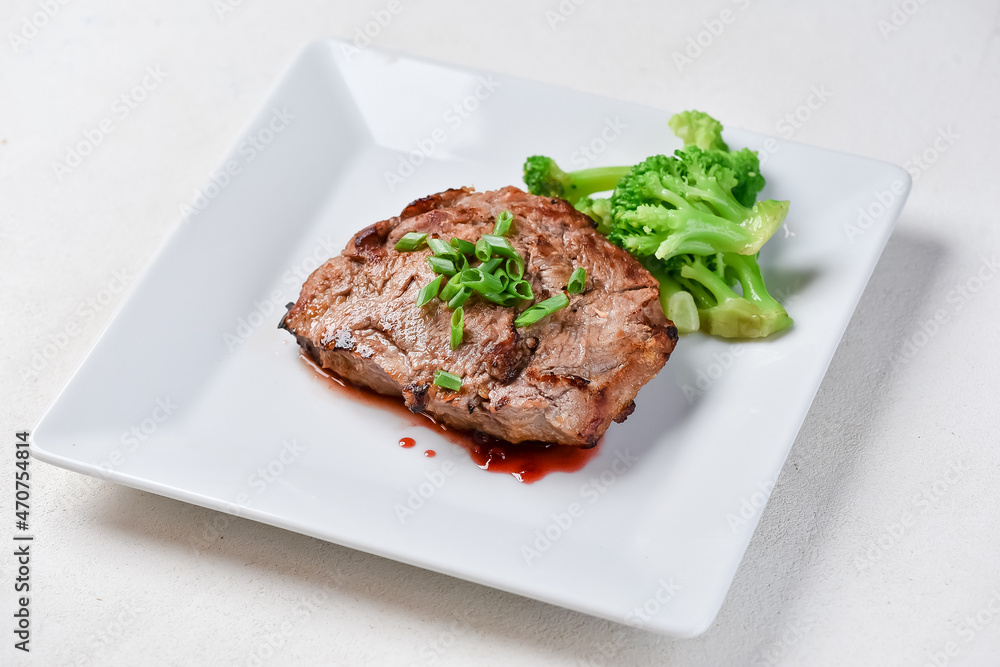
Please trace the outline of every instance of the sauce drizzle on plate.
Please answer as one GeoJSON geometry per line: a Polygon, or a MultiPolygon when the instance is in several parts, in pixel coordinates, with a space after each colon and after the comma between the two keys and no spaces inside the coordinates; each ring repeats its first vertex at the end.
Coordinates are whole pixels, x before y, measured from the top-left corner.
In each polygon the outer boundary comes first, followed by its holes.
{"type": "MultiPolygon", "coordinates": [[[[532,483],[554,472],[574,472],[584,467],[599,451],[600,445],[587,449],[542,442],[512,443],[478,431],[463,431],[438,423],[430,415],[410,413],[399,397],[386,396],[346,381],[321,368],[303,353],[299,357],[332,389],[344,396],[371,406],[388,410],[405,419],[414,426],[421,426],[431,429],[467,451],[475,464],[486,471],[511,475],[520,482],[532,483]]],[[[399,446],[407,449],[412,448],[417,444],[415,439],[406,437],[399,440],[399,446]]],[[[436,456],[435,450],[427,450],[424,455],[428,457],[436,456]]]]}

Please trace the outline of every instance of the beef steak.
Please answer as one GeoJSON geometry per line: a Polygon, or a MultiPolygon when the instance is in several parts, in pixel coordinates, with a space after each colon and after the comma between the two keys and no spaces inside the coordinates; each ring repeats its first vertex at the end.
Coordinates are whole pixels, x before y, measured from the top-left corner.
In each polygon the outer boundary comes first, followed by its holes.
{"type": "Polygon", "coordinates": [[[345,250],[312,273],[281,324],[319,366],[347,380],[385,394],[402,396],[409,410],[427,413],[453,427],[482,431],[512,442],[539,441],[581,446],[594,446],[613,420],[622,421],[632,411],[637,391],[663,367],[677,340],[677,329],[666,319],[659,304],[657,281],[632,257],[597,233],[591,220],[563,200],[530,195],[512,186],[482,194],[466,188],[450,190],[412,202],[399,216],[373,224],[354,235],[345,250]],[[417,291],[436,277],[425,260],[431,251],[398,252],[393,248],[401,236],[412,231],[448,239],[457,237],[474,243],[482,234],[492,233],[496,216],[508,209],[515,219],[508,239],[526,260],[525,279],[531,282],[536,302],[563,291],[575,266],[587,269],[586,291],[570,296],[570,305],[532,325],[518,328],[513,324],[520,308],[505,308],[474,297],[465,303],[464,344],[452,351],[449,341],[451,311],[437,298],[421,308],[416,306],[417,291]],[[438,368],[464,377],[460,391],[454,392],[431,384],[438,368]]]}

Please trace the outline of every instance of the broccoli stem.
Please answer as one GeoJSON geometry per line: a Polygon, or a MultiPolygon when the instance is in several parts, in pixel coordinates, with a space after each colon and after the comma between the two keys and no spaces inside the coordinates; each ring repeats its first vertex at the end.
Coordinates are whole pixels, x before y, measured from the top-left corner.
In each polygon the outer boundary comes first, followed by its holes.
{"type": "Polygon", "coordinates": [[[599,167],[580,170],[567,173],[568,178],[563,197],[574,205],[581,199],[596,193],[613,190],[619,181],[631,170],[631,166],[618,166],[614,167],[599,167]]]}

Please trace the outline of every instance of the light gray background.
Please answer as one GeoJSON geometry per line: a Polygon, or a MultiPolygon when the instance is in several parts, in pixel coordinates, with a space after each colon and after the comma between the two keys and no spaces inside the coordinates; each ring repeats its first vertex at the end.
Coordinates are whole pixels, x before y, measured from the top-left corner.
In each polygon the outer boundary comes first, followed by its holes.
{"type": "MultiPolygon", "coordinates": [[[[913,192],[806,420],[715,626],[696,640],[674,641],[272,528],[34,463],[33,651],[28,657],[12,649],[13,557],[0,558],[0,664],[72,665],[423,664],[450,665],[858,665],[1000,665],[1000,457],[997,452],[998,249],[1000,60],[1000,10],[993,1],[784,3],[774,0],[717,0],[709,3],[580,1],[477,3],[454,0],[400,0],[400,10],[370,41],[375,45],[673,110],[701,107],[731,125],[906,165],[916,174],[913,192]],[[702,52],[686,64],[676,59],[701,32],[702,52]],[[212,547],[193,549],[207,530],[212,547]]],[[[179,221],[179,208],[203,185],[293,56],[317,36],[350,38],[390,2],[187,0],[171,1],[5,1],[0,27],[0,310],[2,317],[0,540],[9,541],[13,483],[12,433],[33,426],[93,343],[121,297],[118,279],[132,280],[179,221]],[[77,168],[59,178],[53,167],[153,67],[166,75],[77,168]],[[42,364],[34,355],[54,341],[59,350],[42,364]]]]}

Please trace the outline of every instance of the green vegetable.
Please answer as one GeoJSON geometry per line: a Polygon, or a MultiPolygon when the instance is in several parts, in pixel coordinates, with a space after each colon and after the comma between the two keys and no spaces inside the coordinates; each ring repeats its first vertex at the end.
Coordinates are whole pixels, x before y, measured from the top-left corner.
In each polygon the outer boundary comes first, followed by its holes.
{"type": "Polygon", "coordinates": [[[484,263],[490,260],[492,252],[491,246],[481,237],[477,242],[475,246],[475,255],[477,259],[484,263]]]}
{"type": "Polygon", "coordinates": [[[426,285],[419,291],[416,303],[417,307],[422,307],[431,301],[439,293],[443,279],[443,276],[439,276],[426,285]]]}
{"type": "Polygon", "coordinates": [[[455,264],[451,260],[436,256],[429,256],[427,261],[431,268],[435,273],[447,275],[451,276],[456,274],[457,270],[455,264]]]}
{"type": "Polygon", "coordinates": [[[462,343],[464,331],[464,311],[462,307],[458,306],[453,313],[451,319],[450,344],[452,350],[457,349],[462,343]]]}
{"type": "Polygon", "coordinates": [[[515,326],[522,327],[531,325],[539,321],[545,317],[569,305],[569,298],[564,292],[533,305],[525,310],[521,314],[515,321],[515,326]]]}
{"type": "MultiPolygon", "coordinates": [[[[761,247],[778,230],[788,212],[788,201],[756,200],[765,183],[756,152],[745,149],[731,152],[722,138],[722,124],[703,112],[687,111],[670,118],[669,125],[686,146],[669,156],[656,154],[630,169],[615,184],[610,198],[593,198],[590,191],[574,200],[576,208],[596,221],[598,231],[642,261],[660,283],[661,306],[680,332],[699,330],[723,337],[765,337],[793,324],[783,307],[767,292],[756,257],[761,247]]],[[[527,161],[524,173],[533,175],[529,185],[548,182],[538,176],[542,162],[536,155],[527,161]]],[[[549,179],[561,183],[581,171],[549,179]]]]}
{"type": "Polygon", "coordinates": [[[509,231],[513,221],[513,217],[510,211],[504,211],[497,217],[493,234],[500,236],[505,236],[509,231]]]}
{"type": "Polygon", "coordinates": [[[457,250],[464,255],[474,255],[476,247],[474,243],[457,238],[451,238],[450,244],[457,250]]]}
{"type": "Polygon", "coordinates": [[[703,112],[692,110],[676,114],[667,123],[676,136],[683,140],[686,145],[694,145],[704,150],[730,151],[728,147],[722,139],[721,135],[723,128],[720,122],[703,112]]]}
{"type": "Polygon", "coordinates": [[[611,204],[610,198],[602,198],[594,199],[590,197],[585,197],[576,203],[575,207],[580,211],[589,216],[597,225],[597,231],[606,236],[611,230],[613,222],[611,204]]]}
{"type": "Polygon", "coordinates": [[[483,272],[492,274],[504,261],[504,259],[497,257],[488,260],[480,264],[479,269],[483,272]]]}
{"type": "Polygon", "coordinates": [[[525,265],[524,260],[519,254],[518,256],[506,259],[505,267],[506,273],[510,276],[512,280],[519,280],[523,277],[525,265]]]}
{"type": "Polygon", "coordinates": [[[434,374],[433,385],[454,391],[459,391],[462,386],[462,377],[443,370],[437,370],[434,374]]]}
{"type": "Polygon", "coordinates": [[[483,234],[479,240],[489,246],[491,252],[491,256],[495,256],[509,258],[520,258],[519,254],[505,237],[494,235],[483,234]]]}
{"type": "Polygon", "coordinates": [[[549,197],[560,197],[574,204],[582,198],[597,193],[613,189],[621,178],[629,171],[630,167],[603,167],[580,170],[572,172],[564,172],[551,157],[537,155],[528,157],[524,165],[524,180],[531,194],[549,197]]]}
{"type": "Polygon", "coordinates": [[[461,273],[455,273],[441,291],[439,295],[439,298],[444,301],[448,301],[456,294],[457,294],[461,287],[461,273]]]}
{"type": "Polygon", "coordinates": [[[461,279],[462,285],[478,292],[482,293],[503,291],[504,287],[500,279],[477,268],[473,268],[465,270],[461,274],[461,279]]]}
{"type": "Polygon", "coordinates": [[[461,253],[454,248],[450,243],[438,238],[432,238],[427,240],[428,245],[435,256],[442,257],[450,260],[456,264],[460,262],[461,253]]]}
{"type": "Polygon", "coordinates": [[[578,266],[572,273],[566,290],[571,293],[580,293],[584,291],[587,275],[586,269],[578,266]]]}
{"type": "Polygon", "coordinates": [[[532,300],[534,296],[532,288],[529,282],[525,280],[518,280],[510,285],[508,291],[513,294],[519,299],[526,300],[532,300]]]}
{"type": "Polygon", "coordinates": [[[401,237],[395,246],[396,251],[405,252],[418,250],[423,246],[428,235],[424,233],[409,232],[401,237]]]}
{"type": "Polygon", "coordinates": [[[459,308],[469,299],[473,292],[473,290],[466,286],[462,286],[448,302],[448,307],[451,309],[455,309],[459,308]]]}

